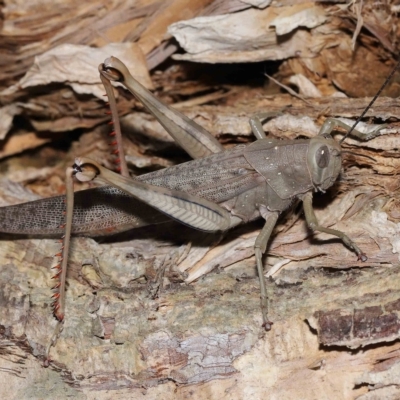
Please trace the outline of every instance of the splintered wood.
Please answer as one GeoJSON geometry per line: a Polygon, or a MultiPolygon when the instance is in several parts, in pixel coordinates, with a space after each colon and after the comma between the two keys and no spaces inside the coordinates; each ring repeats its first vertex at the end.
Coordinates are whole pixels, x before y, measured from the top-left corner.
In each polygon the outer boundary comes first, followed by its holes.
{"type": "MultiPolygon", "coordinates": [[[[7,385],[0,385],[1,398],[52,398],[70,396],[77,398],[194,399],[234,398],[348,399],[399,398],[400,334],[400,183],[400,129],[399,72],[365,117],[363,123],[387,125],[380,136],[366,143],[350,139],[343,144],[343,170],[336,184],[325,193],[315,197],[316,214],[322,224],[347,233],[369,257],[364,264],[339,241],[325,234],[312,234],[306,227],[303,214],[296,207],[281,217],[263,261],[270,284],[272,330],[266,334],[262,328],[253,244],[263,222],[255,222],[219,235],[206,235],[173,222],[139,229],[105,242],[81,237],[73,239],[68,277],[65,327],[56,347],[52,349],[50,369],[41,368],[41,359],[55,323],[50,307],[52,257],[60,249],[53,239],[1,237],[0,249],[0,376],[7,385]]],[[[314,137],[327,117],[354,121],[362,112],[395,63],[399,35],[398,6],[393,2],[312,3],[257,1],[198,0],[81,2],[71,0],[53,8],[39,2],[6,1],[2,10],[4,20],[0,40],[0,136],[1,206],[65,193],[64,170],[78,156],[94,158],[110,168],[107,121],[97,65],[112,54],[122,59],[137,78],[168,104],[178,103],[179,109],[213,134],[227,148],[254,140],[248,121],[254,113],[283,110],[283,115],[265,122],[264,129],[272,138],[296,139],[314,137]],[[296,99],[264,76],[265,72],[300,95],[296,99]]],[[[133,175],[170,166],[189,159],[135,100],[116,87],[128,162],[133,175]]],[[[336,140],[345,132],[336,132],[336,140]]]]}

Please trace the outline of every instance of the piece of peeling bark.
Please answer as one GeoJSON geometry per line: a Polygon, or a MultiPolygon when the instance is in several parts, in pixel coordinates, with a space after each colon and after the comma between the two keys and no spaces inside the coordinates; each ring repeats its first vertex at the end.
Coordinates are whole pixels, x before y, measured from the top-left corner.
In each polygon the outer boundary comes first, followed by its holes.
{"type": "Polygon", "coordinates": [[[12,117],[19,114],[31,117],[31,124],[40,131],[49,131],[56,132],[88,127],[90,128],[105,121],[104,110],[99,110],[95,116],[96,108],[101,109],[92,98],[89,102],[87,95],[91,95],[105,102],[104,89],[99,78],[98,65],[111,55],[121,58],[139,81],[148,88],[152,89],[152,84],[143,54],[136,43],[113,43],[99,48],[93,48],[88,46],[68,44],[58,46],[36,57],[33,65],[20,80],[0,93],[5,98],[16,98],[14,102],[0,109],[5,119],[0,127],[0,137],[4,138],[12,126],[12,117]],[[26,95],[29,90],[33,93],[41,87],[48,87],[57,83],[61,86],[57,89],[50,89],[46,92],[29,96],[26,95]],[[62,84],[71,88],[73,92],[62,88],[62,84]],[[76,105],[79,98],[83,99],[81,105],[76,105]],[[65,105],[69,103],[70,107],[65,105]]]}
{"type": "MultiPolygon", "coordinates": [[[[347,6],[334,8],[330,5],[310,3],[273,6],[263,9],[249,9],[229,14],[200,17],[189,20],[176,22],[169,27],[169,33],[174,36],[186,53],[173,55],[174,59],[213,63],[258,62],[268,60],[288,60],[286,64],[289,68],[280,68],[283,75],[302,73],[316,85],[329,83],[327,88],[321,88],[327,95],[338,87],[341,91],[353,97],[373,96],[388,75],[395,64],[395,60],[387,63],[387,58],[377,54],[375,41],[363,32],[360,39],[364,46],[358,44],[355,49],[350,33],[358,28],[348,21],[357,15],[349,10],[347,6]]],[[[392,52],[396,41],[397,20],[387,8],[381,16],[385,21],[385,25],[379,33],[376,28],[370,31],[378,39],[385,42],[386,47],[392,52]]],[[[398,74],[385,91],[385,95],[397,97],[399,93],[398,74]]],[[[365,6],[362,11],[366,21],[377,19],[373,8],[365,6]]],[[[374,26],[365,22],[365,28],[374,26]]]]}
{"type": "Polygon", "coordinates": [[[287,59],[301,54],[302,57],[315,56],[319,49],[325,46],[328,42],[337,41],[339,32],[335,34],[332,26],[331,35],[321,36],[317,34],[313,35],[302,29],[296,29],[305,25],[309,28],[313,28],[323,23],[327,18],[326,9],[311,3],[281,7],[270,7],[263,9],[250,9],[231,14],[206,17],[200,17],[187,21],[181,21],[171,25],[167,31],[174,36],[187,53],[173,55],[177,59],[213,63],[220,62],[243,62],[287,59]],[[229,28],[235,26],[235,31],[229,28]],[[290,31],[290,35],[284,35],[290,31]]]}
{"type": "Polygon", "coordinates": [[[143,32],[141,32],[138,43],[144,54],[148,54],[152,50],[161,43],[161,41],[166,39],[166,33],[168,26],[177,21],[184,19],[190,19],[210,4],[212,0],[193,0],[188,3],[186,0],[174,0],[171,2],[167,2],[161,3],[159,9],[151,17],[146,19],[143,23],[143,32]]]}
{"type": "Polygon", "coordinates": [[[0,140],[3,140],[10,129],[11,129],[13,121],[14,116],[19,114],[20,111],[17,104],[9,104],[2,107],[0,109],[0,140]]]}
{"type": "Polygon", "coordinates": [[[146,87],[152,88],[152,83],[148,73],[143,55],[137,45],[133,43],[113,43],[100,48],[92,48],[88,46],[67,44],[62,45],[54,48],[37,57],[32,67],[18,83],[2,91],[0,95],[4,96],[8,96],[22,89],[53,83],[65,83],[71,86],[76,93],[83,94],[91,94],[103,100],[104,89],[101,84],[98,71],[98,65],[111,55],[124,60],[124,62],[133,75],[146,87]]]}
{"type": "Polygon", "coordinates": [[[362,377],[358,380],[357,384],[362,385],[368,384],[370,388],[370,392],[360,397],[360,399],[365,400],[376,398],[398,398],[400,393],[399,387],[399,375],[400,369],[399,352],[395,350],[382,356],[378,361],[375,367],[370,371],[364,373],[362,377]]]}
{"type": "MultiPolygon", "coordinates": [[[[67,316],[64,330],[55,349],[50,353],[53,361],[50,371],[55,386],[60,390],[68,382],[86,392],[102,389],[137,390],[145,385],[149,398],[153,398],[161,387],[167,394],[164,398],[174,398],[166,381],[172,382],[178,394],[195,385],[201,388],[224,386],[235,381],[239,392],[262,376],[262,384],[255,389],[256,394],[266,390],[276,395],[302,393],[307,399],[305,383],[287,386],[285,377],[289,373],[293,379],[309,376],[308,383],[314,385],[316,390],[340,393],[340,398],[349,398],[346,394],[365,371],[373,371],[376,363],[387,351],[400,348],[392,338],[381,331],[380,340],[388,343],[379,349],[374,346],[354,355],[344,350],[319,347],[317,338],[304,321],[305,317],[348,304],[361,303],[368,298],[368,304],[379,304],[385,297],[394,296],[400,277],[394,268],[376,268],[337,274],[309,269],[290,273],[298,278],[289,280],[290,274],[273,288],[271,309],[274,321],[273,331],[262,334],[260,326],[258,282],[253,268],[246,267],[247,277],[239,265],[236,266],[236,279],[233,271],[212,273],[192,285],[171,284],[161,291],[157,299],[151,299],[140,283],[134,284],[134,266],[139,278],[153,264],[152,253],[155,248],[142,241],[128,243],[115,247],[97,245],[90,239],[74,240],[74,250],[69,277],[67,316]],[[330,376],[338,374],[334,380],[324,385],[319,376],[310,371],[326,371],[330,376]],[[98,278],[91,278],[90,283],[99,282],[91,289],[86,282],[91,268],[95,268],[98,278]],[[85,265],[83,280],[79,278],[80,264],[85,265]],[[267,371],[272,369],[276,371],[274,381],[267,371]],[[94,255],[92,259],[86,257],[92,250],[94,255]],[[139,257],[144,250],[146,259],[139,257]],[[126,266],[126,260],[131,262],[131,267],[126,266]],[[361,363],[363,367],[353,368],[361,363]]],[[[57,245],[52,241],[12,241],[7,246],[8,258],[1,271],[3,305],[1,315],[2,325],[8,327],[1,337],[26,353],[41,354],[51,334],[52,319],[49,308],[45,306],[48,301],[50,275],[46,268],[52,261],[47,252],[51,244],[56,252],[57,245]],[[24,338],[29,339],[23,348],[20,343],[24,338]]],[[[46,373],[37,359],[31,366],[41,381],[46,373]]],[[[359,344],[370,343],[370,337],[365,336],[359,344]]],[[[170,251],[163,243],[163,253],[170,251]]],[[[32,390],[25,387],[25,395],[32,390]]],[[[199,397],[203,389],[198,389],[199,397]]]]}
{"type": "MultiPolygon", "coordinates": [[[[291,75],[296,74],[304,75],[308,79],[325,95],[332,95],[338,88],[342,92],[351,97],[371,97],[375,95],[396,64],[395,60],[390,61],[382,60],[370,47],[359,46],[353,51],[350,37],[344,36],[337,46],[329,46],[321,51],[316,57],[310,58],[301,58],[295,57],[284,62],[280,67],[280,71],[278,75],[284,77],[283,83],[287,83],[287,76],[291,80],[291,75]]],[[[382,92],[382,96],[398,97],[400,92],[399,77],[399,72],[397,71],[394,76],[382,92]]],[[[322,31],[326,27],[321,27],[316,29],[322,31]]]]}
{"type": "Polygon", "coordinates": [[[69,44],[77,45],[98,46],[115,41],[124,41],[121,32],[131,32],[144,17],[157,11],[160,5],[155,0],[143,0],[136,2],[121,0],[109,0],[106,5],[96,0],[87,1],[83,3],[76,0],[64,0],[61,7],[54,7],[50,4],[34,1],[27,3],[19,3],[13,0],[8,0],[2,10],[4,22],[2,26],[2,38],[0,42],[0,46],[5,54],[1,62],[2,68],[0,76],[2,87],[7,87],[14,83],[16,78],[26,73],[33,63],[34,57],[44,53],[60,45],[69,44]],[[39,6],[41,13],[36,12],[39,6]]]}
{"type": "Polygon", "coordinates": [[[13,135],[8,139],[4,143],[0,151],[0,158],[8,157],[12,155],[17,154],[30,149],[38,147],[50,141],[50,138],[41,138],[37,136],[34,132],[19,132],[19,135],[13,135]]]}

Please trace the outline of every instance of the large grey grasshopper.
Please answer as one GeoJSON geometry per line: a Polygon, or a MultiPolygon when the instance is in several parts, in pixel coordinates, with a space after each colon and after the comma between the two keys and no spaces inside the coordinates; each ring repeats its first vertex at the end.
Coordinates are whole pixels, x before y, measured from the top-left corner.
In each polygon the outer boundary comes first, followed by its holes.
{"type": "MultiPolygon", "coordinates": [[[[331,132],[338,127],[348,130],[349,126],[335,118],[326,120],[316,138],[300,140],[278,140],[266,138],[261,121],[274,116],[278,113],[266,113],[250,118],[251,129],[257,140],[249,145],[241,145],[226,151],[209,132],[179,112],[161,102],[130,75],[124,64],[112,56],[98,67],[103,82],[114,81],[120,82],[136,96],[164,127],[177,142],[195,160],[134,178],[129,178],[126,167],[122,167],[123,175],[113,172],[86,158],[77,159],[74,166],[68,170],[67,176],[83,181],[93,180],[110,185],[73,194],[70,187],[67,194],[67,207],[65,203],[65,196],[54,197],[0,209],[0,232],[36,235],[62,234],[64,227],[63,211],[67,208],[66,231],[62,261],[57,267],[54,300],[54,315],[60,323],[64,318],[66,267],[70,233],[97,237],[151,224],[164,222],[170,218],[196,229],[209,232],[225,231],[238,225],[262,217],[266,222],[255,242],[254,248],[260,284],[263,325],[267,330],[272,327],[268,317],[268,300],[262,258],[279,215],[297,200],[302,201],[307,224],[311,230],[328,233],[341,239],[345,245],[355,252],[359,260],[364,261],[368,258],[345,233],[321,226],[318,222],[312,207],[313,192],[324,192],[335,182],[341,170],[342,158],[340,143],[331,138],[331,132]]],[[[363,140],[368,140],[378,135],[381,127],[365,134],[353,128],[352,135],[363,140]]],[[[118,131],[112,90],[107,87],[116,130],[118,131]]],[[[117,150],[122,162],[123,158],[122,150],[117,150]]]]}

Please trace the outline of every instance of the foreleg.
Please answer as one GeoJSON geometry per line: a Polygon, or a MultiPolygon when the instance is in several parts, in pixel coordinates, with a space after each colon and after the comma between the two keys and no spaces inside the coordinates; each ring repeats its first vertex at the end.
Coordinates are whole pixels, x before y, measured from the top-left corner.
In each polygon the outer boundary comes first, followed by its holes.
{"type": "Polygon", "coordinates": [[[264,131],[262,126],[262,122],[269,118],[281,115],[284,114],[280,111],[276,111],[278,112],[271,112],[259,113],[251,117],[250,117],[249,121],[252,131],[254,135],[257,139],[263,139],[267,138],[264,131]]]}
{"type": "MultiPolygon", "coordinates": [[[[351,126],[337,119],[333,118],[328,118],[324,123],[321,128],[318,135],[323,136],[331,135],[332,131],[339,127],[347,131],[351,130],[351,126]]],[[[361,132],[354,128],[351,132],[351,136],[355,137],[364,141],[367,141],[379,135],[381,130],[388,126],[385,124],[373,129],[369,132],[361,132]]]]}
{"type": "Polygon", "coordinates": [[[316,231],[327,233],[340,238],[347,247],[356,252],[358,259],[364,262],[367,260],[367,257],[351,239],[344,233],[340,231],[324,227],[320,225],[317,219],[312,206],[312,193],[308,192],[302,198],[306,221],[308,226],[311,230],[316,231]]]}

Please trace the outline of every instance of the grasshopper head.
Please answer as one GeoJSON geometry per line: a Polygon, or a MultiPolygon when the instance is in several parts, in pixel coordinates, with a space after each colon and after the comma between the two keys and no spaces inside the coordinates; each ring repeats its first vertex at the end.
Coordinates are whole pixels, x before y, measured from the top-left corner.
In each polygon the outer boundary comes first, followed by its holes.
{"type": "Polygon", "coordinates": [[[313,183],[317,190],[324,191],[330,187],[335,181],[340,173],[341,165],[341,149],[340,144],[331,137],[318,136],[311,139],[307,159],[307,163],[313,183]]]}

